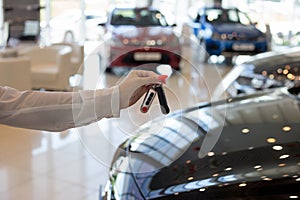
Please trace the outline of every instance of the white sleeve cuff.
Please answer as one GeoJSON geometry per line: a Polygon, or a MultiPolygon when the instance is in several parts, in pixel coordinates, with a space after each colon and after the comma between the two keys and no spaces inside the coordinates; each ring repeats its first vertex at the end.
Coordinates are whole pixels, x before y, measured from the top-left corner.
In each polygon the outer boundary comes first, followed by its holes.
{"type": "Polygon", "coordinates": [[[97,121],[103,118],[120,117],[120,108],[119,87],[117,86],[111,87],[113,88],[102,89],[94,91],[79,91],[80,95],[73,98],[73,107],[74,121],[77,127],[86,124],[97,121]]]}

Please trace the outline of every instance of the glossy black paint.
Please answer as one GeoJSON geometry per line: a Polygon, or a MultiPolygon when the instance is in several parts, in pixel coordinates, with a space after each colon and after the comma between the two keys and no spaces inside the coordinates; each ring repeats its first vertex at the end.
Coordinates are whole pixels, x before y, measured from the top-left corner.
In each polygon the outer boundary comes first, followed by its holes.
{"type": "Polygon", "coordinates": [[[116,154],[112,164],[110,180],[106,193],[106,199],[189,199],[287,199],[300,197],[300,104],[298,95],[290,94],[286,87],[263,92],[242,96],[212,103],[202,104],[185,110],[172,113],[166,117],[157,119],[147,124],[137,131],[138,136],[124,142],[116,154]]]}
{"type": "Polygon", "coordinates": [[[237,93],[245,93],[247,94],[266,89],[280,87],[284,86],[291,87],[295,84],[298,84],[300,81],[300,50],[299,46],[294,48],[290,48],[280,51],[273,51],[265,53],[258,54],[255,56],[251,56],[249,60],[241,64],[235,66],[232,71],[228,74],[230,80],[234,81],[234,85],[237,90],[237,93]],[[230,78],[234,74],[238,74],[239,78],[230,78]]]}

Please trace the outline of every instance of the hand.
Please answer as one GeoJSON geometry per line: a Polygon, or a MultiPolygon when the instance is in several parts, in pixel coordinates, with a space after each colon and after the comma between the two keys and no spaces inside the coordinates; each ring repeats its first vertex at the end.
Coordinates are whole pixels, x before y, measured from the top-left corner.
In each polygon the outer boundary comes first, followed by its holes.
{"type": "Polygon", "coordinates": [[[143,70],[132,70],[119,85],[120,97],[120,108],[122,109],[130,106],[137,102],[148,90],[151,85],[158,84],[166,83],[166,81],[167,75],[159,75],[151,71],[143,70]]]}

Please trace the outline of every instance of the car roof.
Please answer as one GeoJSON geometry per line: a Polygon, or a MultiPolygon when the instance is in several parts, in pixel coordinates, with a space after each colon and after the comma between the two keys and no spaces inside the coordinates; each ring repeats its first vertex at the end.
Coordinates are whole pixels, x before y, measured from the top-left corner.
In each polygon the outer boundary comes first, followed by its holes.
{"type": "MultiPolygon", "coordinates": [[[[177,192],[188,192],[192,189],[206,188],[218,185],[219,181],[213,182],[213,174],[221,172],[224,179],[232,174],[245,173],[250,173],[255,165],[260,164],[264,165],[264,168],[269,170],[274,169],[267,163],[277,162],[280,152],[275,154],[272,150],[272,144],[267,142],[267,138],[276,138],[278,146],[280,144],[289,149],[289,145],[299,141],[300,121],[300,115],[299,98],[289,94],[286,88],[281,88],[273,91],[263,92],[255,94],[197,106],[172,115],[166,119],[161,129],[160,133],[147,135],[153,127],[159,127],[154,124],[161,123],[161,119],[157,119],[146,125],[138,131],[143,134],[134,138],[127,143],[130,157],[135,157],[134,153],[138,153],[138,158],[144,162],[135,166],[137,162],[132,162],[132,169],[136,169],[140,170],[138,174],[133,173],[145,196],[150,195],[163,196],[173,194],[177,192]],[[197,166],[198,170],[184,173],[180,168],[188,165],[197,166]],[[235,169],[227,173],[228,172],[221,171],[229,166],[235,169]],[[143,167],[148,170],[155,165],[156,170],[152,171],[143,171],[143,167]],[[240,162],[239,157],[247,158],[247,162],[240,162]],[[211,168],[211,158],[217,159],[211,168]],[[217,162],[224,162],[219,167],[217,162]],[[192,176],[194,180],[186,180],[192,176]],[[213,157],[207,156],[213,152],[213,157]],[[250,150],[254,154],[249,154],[250,150]],[[194,183],[192,188],[190,183],[194,183]],[[212,111],[213,106],[216,110],[212,111]],[[206,127],[202,126],[206,123],[206,127]],[[261,151],[265,151],[262,155],[261,151]]],[[[257,180],[262,180],[260,175],[249,177],[243,175],[233,179],[233,175],[228,182],[245,182],[257,180]]],[[[291,153],[296,153],[291,149],[291,153]]]]}

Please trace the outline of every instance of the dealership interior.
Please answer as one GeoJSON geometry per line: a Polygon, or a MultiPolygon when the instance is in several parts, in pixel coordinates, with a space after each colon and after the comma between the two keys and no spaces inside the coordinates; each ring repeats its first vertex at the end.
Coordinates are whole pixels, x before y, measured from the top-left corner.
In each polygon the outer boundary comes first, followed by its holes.
{"type": "MultiPolygon", "coordinates": [[[[227,8],[236,8],[247,14],[256,28],[266,35],[267,47],[265,53],[296,48],[300,45],[300,0],[142,0],[0,0],[0,85],[16,88],[21,91],[32,90],[43,92],[77,92],[81,90],[94,90],[112,87],[120,83],[131,69],[151,70],[162,74],[167,73],[168,77],[164,85],[166,100],[172,113],[206,102],[212,102],[228,98],[228,91],[225,91],[226,77],[235,67],[264,51],[247,54],[240,53],[253,47],[249,43],[235,47],[241,50],[228,58],[225,54],[215,55],[211,52],[204,62],[200,54],[204,36],[200,39],[200,35],[209,32],[201,30],[195,35],[195,19],[201,7],[212,6],[227,8]],[[133,57],[138,64],[134,66],[110,66],[109,54],[115,49],[107,46],[119,43],[113,38],[112,27],[108,25],[113,8],[135,7],[139,8],[150,7],[157,9],[164,15],[172,31],[178,39],[180,46],[179,54],[180,60],[179,69],[174,69],[162,58],[164,50],[157,54],[136,53],[133,57]],[[140,59],[146,59],[147,63],[142,63],[140,59]],[[160,70],[161,66],[169,70],[160,70]],[[157,60],[164,60],[160,64],[157,60]]],[[[66,200],[91,200],[102,199],[101,195],[109,178],[112,160],[117,149],[127,138],[134,137],[139,128],[155,119],[169,116],[161,112],[159,99],[154,99],[151,107],[147,113],[140,112],[140,107],[143,102],[142,97],[136,104],[120,111],[120,116],[116,118],[104,118],[94,123],[58,132],[20,128],[0,124],[0,200],[7,200],[66,200]]],[[[123,43],[134,43],[137,47],[142,37],[130,40],[124,39],[126,35],[135,35],[123,29],[123,43]]],[[[165,36],[160,39],[148,40],[150,46],[154,43],[163,43],[165,36]]],[[[235,36],[237,28],[228,35],[220,34],[220,38],[235,36]]],[[[146,52],[153,47],[143,47],[146,52]]],[[[171,41],[171,49],[176,45],[171,41]]],[[[298,199],[297,195],[292,197],[298,199]]]]}

